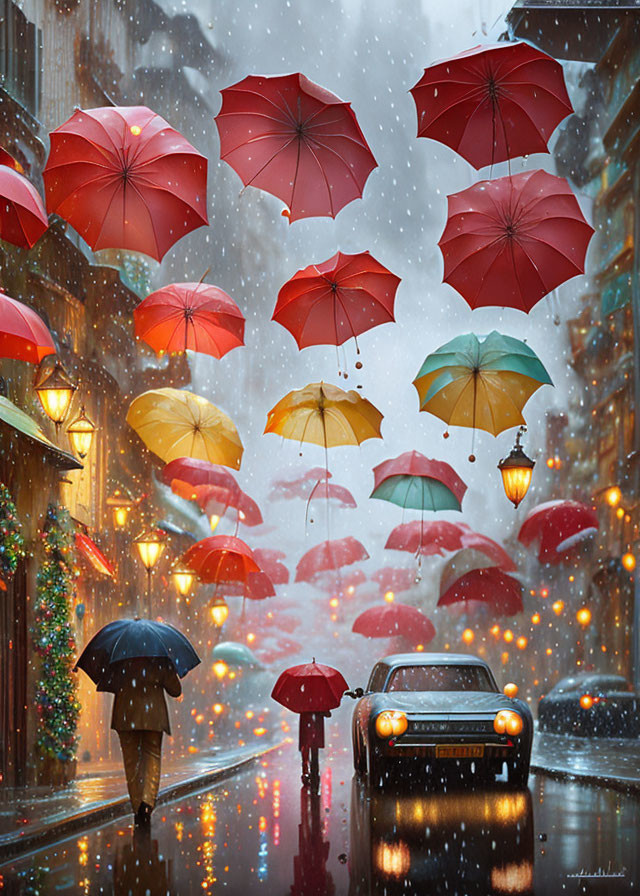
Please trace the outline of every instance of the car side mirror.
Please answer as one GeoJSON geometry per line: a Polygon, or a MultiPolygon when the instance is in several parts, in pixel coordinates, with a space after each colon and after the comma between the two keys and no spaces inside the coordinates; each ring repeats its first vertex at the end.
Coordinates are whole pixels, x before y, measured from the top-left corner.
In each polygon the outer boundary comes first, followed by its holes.
{"type": "Polygon", "coordinates": [[[345,691],[343,696],[348,696],[354,699],[361,699],[364,695],[364,690],[360,687],[350,690],[345,691]]]}

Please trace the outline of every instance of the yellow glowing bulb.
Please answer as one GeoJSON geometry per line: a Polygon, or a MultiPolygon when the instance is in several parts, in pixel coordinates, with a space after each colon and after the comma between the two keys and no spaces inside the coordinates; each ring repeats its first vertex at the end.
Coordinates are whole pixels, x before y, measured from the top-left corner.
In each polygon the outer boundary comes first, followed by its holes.
{"type": "Polygon", "coordinates": [[[218,715],[222,713],[224,708],[222,704],[218,703],[217,703],[213,705],[213,710],[216,715],[218,715]]]}
{"type": "Polygon", "coordinates": [[[335,597],[331,599],[329,603],[332,608],[336,608],[339,606],[339,602],[338,598],[335,597]]]}
{"type": "Polygon", "coordinates": [[[114,507],[114,523],[117,528],[124,528],[126,525],[129,511],[129,507],[114,507]]]}
{"type": "Polygon", "coordinates": [[[606,490],[605,495],[606,501],[611,507],[615,507],[619,504],[622,497],[621,489],[617,486],[612,486],[606,490]]]}
{"type": "Polygon", "coordinates": [[[592,706],[594,701],[590,694],[583,694],[580,699],[580,705],[582,709],[589,710],[592,706]]]}
{"type": "Polygon", "coordinates": [[[564,602],[561,600],[556,600],[552,605],[553,610],[556,615],[560,615],[563,611],[564,607],[564,602]]]}
{"type": "Polygon", "coordinates": [[[253,633],[251,632],[247,634],[246,639],[249,644],[253,643],[255,641],[256,637],[257,636],[253,633]]]}
{"type": "Polygon", "coordinates": [[[214,532],[220,520],[220,516],[215,514],[212,514],[209,519],[211,531],[214,532]]]}
{"type": "Polygon", "coordinates": [[[589,625],[592,617],[591,611],[587,607],[583,607],[577,611],[576,616],[577,621],[582,625],[585,626],[589,625]]]}
{"type": "Polygon", "coordinates": [[[495,624],[491,627],[490,632],[494,637],[498,637],[500,634],[500,629],[499,625],[495,624]]]}
{"type": "Polygon", "coordinates": [[[350,596],[354,594],[355,590],[355,586],[351,585],[347,587],[346,592],[350,596]]]}
{"type": "Polygon", "coordinates": [[[527,645],[528,641],[528,639],[524,636],[519,636],[516,641],[516,644],[519,649],[525,649],[527,645]]]}
{"type": "Polygon", "coordinates": [[[621,561],[623,566],[626,571],[631,572],[635,569],[636,565],[636,559],[633,553],[627,552],[622,556],[621,561]]]}
{"type": "Polygon", "coordinates": [[[508,629],[506,629],[503,634],[503,638],[506,643],[511,643],[514,639],[514,635],[512,631],[508,629]]]}
{"type": "Polygon", "coordinates": [[[541,620],[540,614],[538,613],[534,613],[531,617],[531,623],[535,625],[539,624],[541,620]]]}
{"type": "Polygon", "coordinates": [[[223,598],[217,598],[212,605],[210,609],[211,616],[215,626],[218,628],[222,627],[228,618],[229,610],[228,606],[223,598]]]}
{"type": "Polygon", "coordinates": [[[213,663],[213,671],[216,677],[221,681],[225,676],[227,674],[228,668],[227,664],[224,661],[220,660],[213,663]]]}
{"type": "Polygon", "coordinates": [[[139,136],[141,133],[141,127],[137,125],[133,125],[130,127],[130,131],[133,136],[139,136]]]}
{"type": "Polygon", "coordinates": [[[387,603],[391,603],[393,602],[395,598],[395,593],[391,590],[387,590],[384,595],[384,599],[387,603]]]}
{"type": "Polygon", "coordinates": [[[515,698],[518,693],[518,687],[515,683],[511,682],[505,685],[503,691],[505,695],[511,698],[515,698]]]}
{"type": "Polygon", "coordinates": [[[461,637],[464,643],[470,645],[474,640],[475,636],[474,632],[470,628],[466,628],[463,632],[461,637]]]}
{"type": "Polygon", "coordinates": [[[618,507],[616,510],[616,516],[618,519],[622,519],[625,515],[625,511],[622,507],[618,507]]]}

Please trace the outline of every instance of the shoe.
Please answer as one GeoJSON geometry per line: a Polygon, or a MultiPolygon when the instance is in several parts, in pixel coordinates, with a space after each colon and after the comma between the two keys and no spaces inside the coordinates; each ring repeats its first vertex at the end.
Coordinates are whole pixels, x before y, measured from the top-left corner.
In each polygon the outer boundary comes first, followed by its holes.
{"type": "Polygon", "coordinates": [[[152,807],[142,801],[134,817],[135,825],[140,827],[144,827],[150,825],[152,807]]]}

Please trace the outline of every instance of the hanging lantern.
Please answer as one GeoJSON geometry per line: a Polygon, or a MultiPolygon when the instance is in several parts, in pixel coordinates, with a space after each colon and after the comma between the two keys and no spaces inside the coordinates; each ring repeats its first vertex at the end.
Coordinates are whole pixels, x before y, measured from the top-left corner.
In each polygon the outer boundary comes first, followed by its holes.
{"type": "Polygon", "coordinates": [[[210,526],[213,533],[216,529],[221,517],[216,514],[211,514],[209,518],[210,526]]]}
{"type": "Polygon", "coordinates": [[[525,431],[525,427],[521,426],[517,434],[515,444],[509,455],[498,463],[498,468],[502,475],[503,484],[506,495],[516,509],[524,498],[529,488],[535,463],[525,453],[521,445],[521,439],[525,431]]]}
{"type": "Polygon", "coordinates": [[[165,546],[165,536],[160,530],[154,529],[147,529],[137,537],[134,541],[141,560],[149,575],[155,566],[163,551],[165,546]]]}
{"type": "Polygon", "coordinates": [[[73,451],[80,459],[84,459],[88,456],[96,429],[95,425],[92,421],[86,414],[84,406],[82,406],[79,414],[67,429],[67,434],[73,451]]]}
{"type": "Polygon", "coordinates": [[[216,597],[213,602],[210,609],[211,614],[214,624],[217,628],[222,628],[228,617],[229,609],[223,597],[216,597]]]}
{"type": "Polygon", "coordinates": [[[135,507],[135,503],[132,499],[128,497],[118,488],[114,491],[113,495],[107,498],[106,502],[113,510],[114,526],[120,530],[126,527],[129,512],[135,507]]]}
{"type": "Polygon", "coordinates": [[[53,369],[34,387],[45,413],[58,429],[63,422],[68,412],[77,387],[71,380],[58,359],[53,369]]]}
{"type": "Polygon", "coordinates": [[[171,571],[171,576],[178,592],[181,597],[186,597],[190,592],[196,577],[194,571],[184,565],[178,562],[171,571]]]}

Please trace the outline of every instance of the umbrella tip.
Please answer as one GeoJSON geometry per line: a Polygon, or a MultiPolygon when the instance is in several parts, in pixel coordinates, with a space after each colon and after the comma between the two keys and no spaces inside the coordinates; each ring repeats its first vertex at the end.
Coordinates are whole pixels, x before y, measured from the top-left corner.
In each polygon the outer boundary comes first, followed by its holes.
{"type": "Polygon", "coordinates": [[[316,663],[316,659],[314,655],[312,658],[312,663],[314,664],[316,663]]]}

